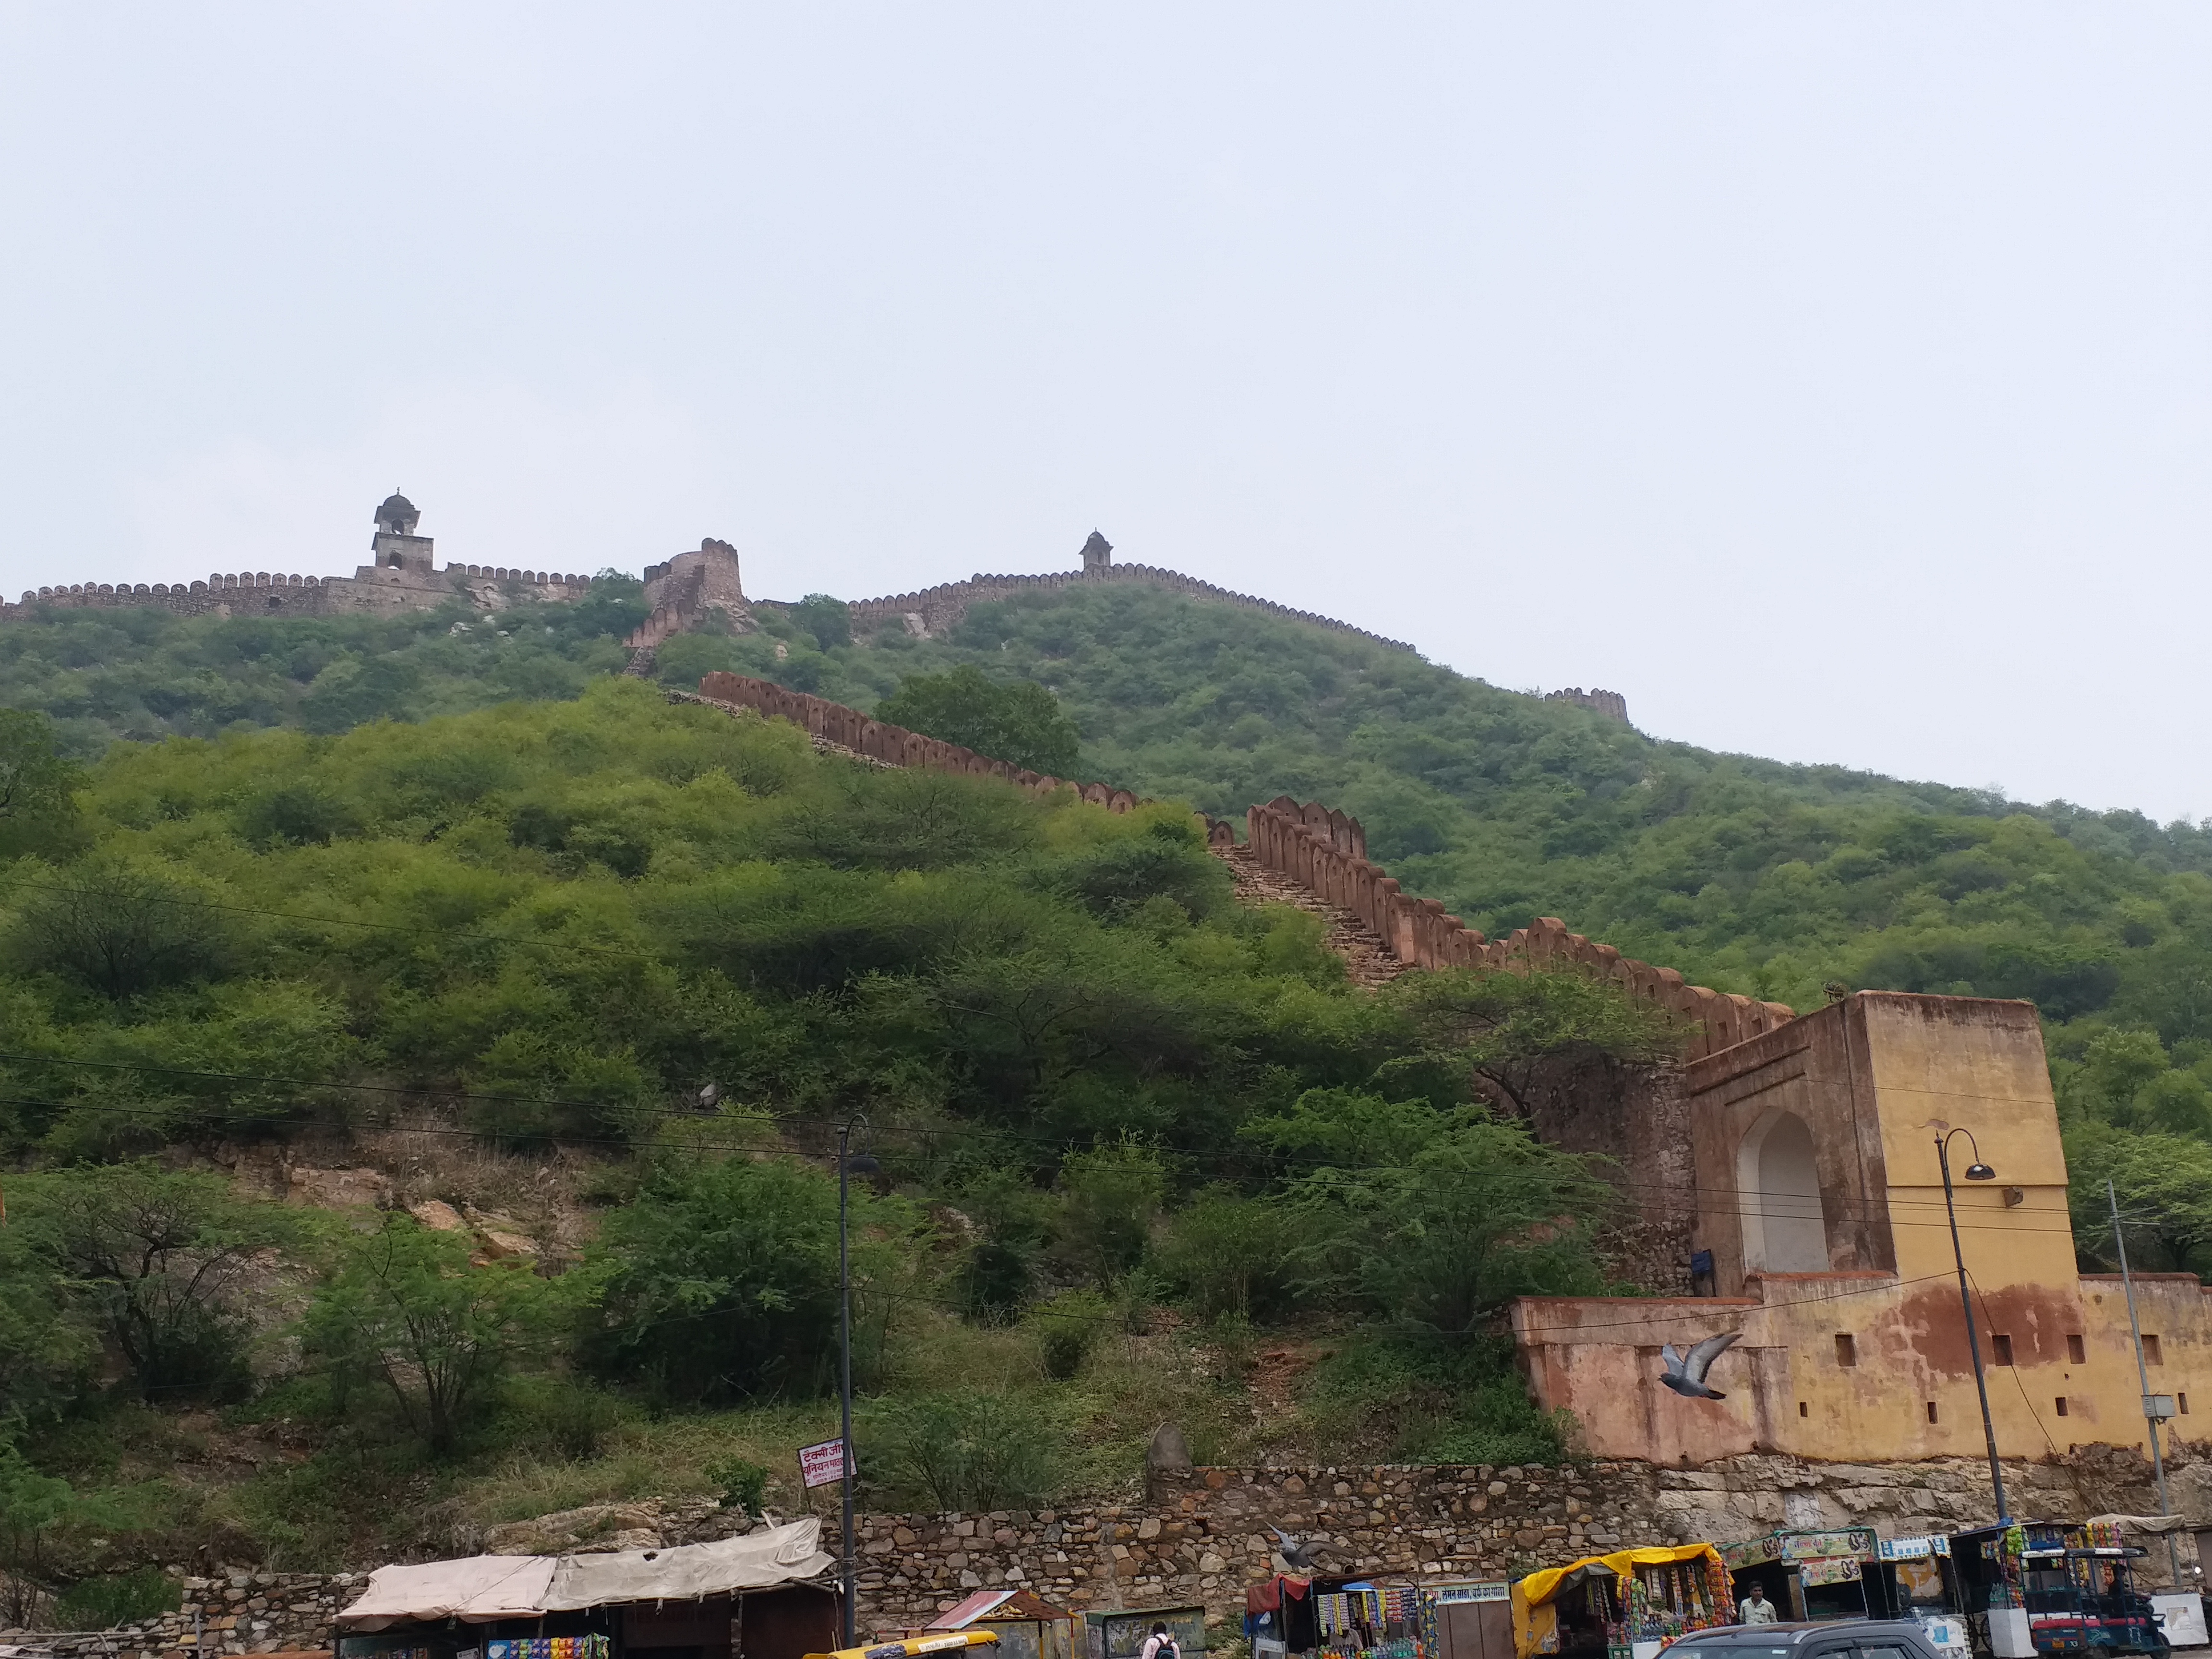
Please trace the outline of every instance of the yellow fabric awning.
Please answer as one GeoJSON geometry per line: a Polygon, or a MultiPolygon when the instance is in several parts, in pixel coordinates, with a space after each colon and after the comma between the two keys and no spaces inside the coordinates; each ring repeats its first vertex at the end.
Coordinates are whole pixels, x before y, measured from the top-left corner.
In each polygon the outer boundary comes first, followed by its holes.
{"type": "Polygon", "coordinates": [[[1708,1559],[1717,1565],[1722,1558],[1709,1541],[1675,1546],[1637,1547],[1582,1559],[1561,1567],[1543,1569],[1514,1583],[1510,1592],[1516,1659],[1528,1659],[1539,1651],[1545,1638],[1556,1632],[1557,1614],[1551,1602],[1564,1580],[1581,1569],[1601,1568],[1615,1577],[1627,1577],[1635,1566],[1668,1565],[1708,1559]]]}

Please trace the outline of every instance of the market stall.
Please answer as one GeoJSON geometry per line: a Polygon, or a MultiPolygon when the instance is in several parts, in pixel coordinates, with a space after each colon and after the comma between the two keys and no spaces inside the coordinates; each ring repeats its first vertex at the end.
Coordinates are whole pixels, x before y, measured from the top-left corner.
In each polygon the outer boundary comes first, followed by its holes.
{"type": "Polygon", "coordinates": [[[2126,1543],[2118,1524],[2106,1521],[2084,1523],[2021,1522],[1953,1534],[1950,1554],[1960,1582],[1965,1611],[1973,1626],[1977,1648],[1997,1659],[2026,1659],[2041,1653],[2158,1653],[2167,1649],[2148,1598],[2135,1586],[2133,1562],[2147,1552],[2126,1543]]]}
{"type": "Polygon", "coordinates": [[[1875,1562],[1865,1571],[1864,1583],[1870,1615],[1915,1622],[1943,1659],[1969,1659],[1970,1650],[1963,1596],[1952,1562],[1949,1539],[1943,1534],[1921,1534],[1879,1540],[1875,1562]]]}
{"type": "Polygon", "coordinates": [[[1256,1659],[1309,1653],[1319,1659],[1509,1659],[1510,1624],[1504,1617],[1509,1588],[1503,1583],[1443,1582],[1421,1585],[1324,1577],[1304,1578],[1279,1575],[1247,1588],[1245,1628],[1256,1659]],[[1487,1599],[1496,1603],[1495,1641],[1486,1649],[1482,1622],[1474,1605],[1487,1599]]]}
{"type": "Polygon", "coordinates": [[[1712,1544],[1701,1543],[1624,1550],[1531,1574],[1512,1585],[1511,1598],[1514,1638],[1517,1659],[1532,1659],[1534,1655],[1603,1655],[1607,1659],[1653,1659],[1664,1643],[1687,1632],[1732,1623],[1734,1609],[1728,1570],[1712,1544]]]}
{"type": "Polygon", "coordinates": [[[838,1626],[838,1592],[822,1578],[836,1564],[819,1547],[819,1521],[812,1518],[732,1539],[664,1549],[562,1556],[483,1556],[377,1570],[362,1595],[337,1616],[336,1659],[795,1659],[830,1648],[838,1626]]]}
{"type": "Polygon", "coordinates": [[[1832,1531],[1778,1530],[1753,1540],[1721,1547],[1721,1555],[1730,1573],[1732,1606],[1740,1603],[1755,1585],[1763,1590],[1784,1620],[1809,1622],[1870,1615],[1864,1570],[1877,1559],[1876,1538],[1871,1528],[1832,1531]]]}
{"type": "Polygon", "coordinates": [[[1079,1659],[1079,1621],[1073,1613],[1049,1604],[1025,1589],[983,1590],[940,1610],[921,1634],[973,1630],[988,1631],[998,1638],[994,1651],[1001,1659],[1079,1659]]]}

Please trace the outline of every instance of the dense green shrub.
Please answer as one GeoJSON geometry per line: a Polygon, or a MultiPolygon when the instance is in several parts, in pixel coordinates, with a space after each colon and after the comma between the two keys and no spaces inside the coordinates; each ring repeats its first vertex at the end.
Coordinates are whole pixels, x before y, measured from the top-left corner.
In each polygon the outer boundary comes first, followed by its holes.
{"type": "Polygon", "coordinates": [[[933,1392],[885,1403],[870,1413],[866,1465],[871,1484],[882,1490],[888,1505],[943,1512],[1036,1507],[1054,1492],[1059,1475],[1059,1430],[1042,1407],[1019,1395],[976,1391],[933,1392]]]}

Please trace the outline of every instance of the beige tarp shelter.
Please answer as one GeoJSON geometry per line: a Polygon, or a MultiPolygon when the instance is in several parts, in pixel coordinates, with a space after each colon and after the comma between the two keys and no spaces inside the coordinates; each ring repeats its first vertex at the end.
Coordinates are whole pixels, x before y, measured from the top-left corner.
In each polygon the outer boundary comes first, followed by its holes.
{"type": "Polygon", "coordinates": [[[338,1614],[340,1627],[372,1632],[401,1622],[455,1619],[477,1624],[636,1601],[684,1601],[769,1589],[815,1577],[835,1565],[835,1558],[820,1550],[820,1520],[812,1517],[734,1539],[662,1549],[561,1556],[483,1556],[376,1570],[363,1594],[338,1614]]]}

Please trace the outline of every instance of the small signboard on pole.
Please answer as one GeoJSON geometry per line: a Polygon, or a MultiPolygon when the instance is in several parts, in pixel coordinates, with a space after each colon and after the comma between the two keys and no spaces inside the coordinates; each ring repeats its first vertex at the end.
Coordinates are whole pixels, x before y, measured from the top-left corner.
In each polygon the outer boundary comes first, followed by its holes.
{"type": "Polygon", "coordinates": [[[840,1438],[799,1449],[799,1456],[804,1486],[808,1488],[836,1483],[843,1479],[845,1472],[845,1442],[840,1438]]]}

